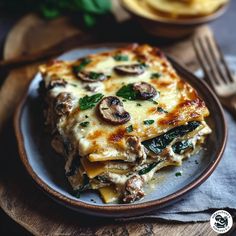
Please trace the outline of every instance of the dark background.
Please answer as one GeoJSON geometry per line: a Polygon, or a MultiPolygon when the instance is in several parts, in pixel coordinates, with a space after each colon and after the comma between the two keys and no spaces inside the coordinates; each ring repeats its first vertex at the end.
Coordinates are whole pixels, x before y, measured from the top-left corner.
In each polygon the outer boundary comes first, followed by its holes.
{"type": "MultiPolygon", "coordinates": [[[[221,18],[210,25],[213,29],[215,33],[216,38],[220,46],[225,54],[236,55],[236,1],[232,0],[228,12],[221,18]]],[[[12,235],[10,236],[19,235],[31,235],[27,232],[20,226],[12,220],[0,209],[0,235],[12,235]]],[[[18,19],[18,17],[14,16],[8,17],[10,16],[3,16],[0,12],[0,58],[2,55],[2,51],[4,43],[5,38],[8,32],[18,19]]],[[[235,231],[232,235],[236,235],[235,231]]]]}

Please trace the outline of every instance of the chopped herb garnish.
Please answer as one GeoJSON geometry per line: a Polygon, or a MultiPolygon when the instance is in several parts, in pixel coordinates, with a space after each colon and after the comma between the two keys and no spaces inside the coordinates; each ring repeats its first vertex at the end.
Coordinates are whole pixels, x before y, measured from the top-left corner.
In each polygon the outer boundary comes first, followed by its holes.
{"type": "Polygon", "coordinates": [[[124,99],[121,101],[125,102],[128,101],[124,99]]]}
{"type": "Polygon", "coordinates": [[[103,95],[99,93],[97,94],[93,94],[95,95],[89,96],[87,95],[82,98],[79,99],[79,104],[80,110],[85,110],[89,109],[93,107],[102,99],[103,95]]]}
{"type": "Polygon", "coordinates": [[[199,164],[200,163],[196,160],[195,159],[195,164],[199,164]]]}
{"type": "Polygon", "coordinates": [[[85,118],[88,118],[90,116],[86,115],[85,114],[85,118]]]}
{"type": "Polygon", "coordinates": [[[89,78],[92,80],[99,80],[101,76],[102,77],[105,75],[103,73],[91,72],[89,74],[89,78]]]}
{"type": "Polygon", "coordinates": [[[85,122],[80,123],[80,126],[83,127],[87,127],[89,124],[89,122],[87,121],[85,122]]]}
{"type": "Polygon", "coordinates": [[[117,96],[130,100],[136,100],[138,96],[137,92],[133,90],[133,85],[131,84],[127,84],[129,85],[126,85],[119,89],[116,94],[117,96]]]}
{"type": "Polygon", "coordinates": [[[142,105],[143,104],[137,103],[137,106],[141,107],[142,105]]]}
{"type": "Polygon", "coordinates": [[[180,172],[176,172],[175,175],[177,177],[182,176],[182,173],[180,172]]]}
{"type": "Polygon", "coordinates": [[[152,73],[151,75],[151,79],[157,79],[161,77],[162,75],[163,74],[156,72],[158,73],[152,73]]]}
{"type": "Polygon", "coordinates": [[[165,110],[161,107],[157,107],[157,111],[161,113],[167,113],[169,112],[165,110]]]}
{"type": "Polygon", "coordinates": [[[70,83],[71,86],[76,87],[78,86],[75,84],[70,83]]]}
{"type": "Polygon", "coordinates": [[[129,59],[130,58],[126,55],[118,54],[119,55],[115,55],[113,58],[117,61],[128,61],[129,59]]]}
{"type": "Polygon", "coordinates": [[[73,66],[73,70],[76,74],[77,73],[84,69],[85,66],[91,62],[91,59],[87,58],[84,58],[84,60],[83,58],[78,66],[73,66]]]}
{"type": "Polygon", "coordinates": [[[104,107],[100,109],[104,110],[108,110],[110,108],[104,107]]]}
{"type": "Polygon", "coordinates": [[[126,130],[129,134],[131,132],[133,131],[133,126],[131,125],[127,127],[126,130]]]}
{"type": "Polygon", "coordinates": [[[154,120],[145,120],[143,123],[146,125],[150,125],[154,123],[154,120]]]}

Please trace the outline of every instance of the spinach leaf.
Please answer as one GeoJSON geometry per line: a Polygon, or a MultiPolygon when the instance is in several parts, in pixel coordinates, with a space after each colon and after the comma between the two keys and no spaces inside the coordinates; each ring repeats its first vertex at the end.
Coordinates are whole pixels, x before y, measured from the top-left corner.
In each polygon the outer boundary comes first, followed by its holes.
{"type": "Polygon", "coordinates": [[[97,94],[93,94],[95,95],[89,96],[87,95],[82,98],[79,99],[79,104],[80,110],[85,110],[89,109],[93,107],[102,99],[103,95],[104,94],[99,93],[97,94]]]}
{"type": "Polygon", "coordinates": [[[66,176],[69,177],[75,175],[77,169],[80,165],[80,159],[79,157],[75,157],[71,163],[70,167],[68,172],[66,172],[66,176]]]}
{"type": "Polygon", "coordinates": [[[155,138],[142,142],[143,145],[149,150],[157,154],[161,153],[173,140],[179,137],[181,137],[190,132],[191,132],[197,128],[200,124],[201,123],[197,121],[193,121],[191,122],[190,122],[186,125],[179,126],[174,128],[163,134],[155,138]]]}
{"type": "Polygon", "coordinates": [[[122,88],[117,91],[116,95],[123,98],[130,100],[136,100],[138,96],[138,93],[137,92],[133,90],[133,85],[131,84],[129,84],[122,87],[122,88]]]}
{"type": "Polygon", "coordinates": [[[160,160],[160,161],[149,164],[148,166],[142,169],[138,172],[139,175],[143,175],[148,173],[149,172],[154,168],[160,163],[164,160],[160,160]]]}
{"type": "Polygon", "coordinates": [[[181,154],[181,152],[193,147],[193,145],[191,141],[187,140],[183,140],[183,141],[178,142],[173,145],[172,146],[172,150],[177,154],[181,154]]]}

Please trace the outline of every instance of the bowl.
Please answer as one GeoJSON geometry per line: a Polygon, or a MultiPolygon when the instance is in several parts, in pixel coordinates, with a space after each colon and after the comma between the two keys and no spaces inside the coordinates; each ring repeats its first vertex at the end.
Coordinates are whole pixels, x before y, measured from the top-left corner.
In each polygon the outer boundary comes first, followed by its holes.
{"type": "Polygon", "coordinates": [[[198,27],[211,22],[215,20],[221,16],[225,13],[229,6],[229,2],[225,4],[220,7],[213,13],[209,15],[190,18],[171,18],[163,15],[158,15],[153,12],[143,11],[142,5],[137,4],[136,0],[121,0],[121,4],[126,11],[128,12],[139,22],[141,26],[147,33],[160,38],[176,39],[185,37],[193,33],[198,27]]]}

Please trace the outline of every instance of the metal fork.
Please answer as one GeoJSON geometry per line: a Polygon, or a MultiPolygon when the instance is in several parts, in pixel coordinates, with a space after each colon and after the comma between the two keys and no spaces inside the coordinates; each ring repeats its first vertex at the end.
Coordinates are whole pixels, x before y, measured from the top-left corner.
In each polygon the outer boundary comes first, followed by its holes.
{"type": "Polygon", "coordinates": [[[227,65],[223,55],[213,36],[205,34],[197,37],[193,39],[193,43],[196,55],[204,72],[207,81],[213,89],[217,95],[221,102],[232,114],[236,119],[236,77],[232,75],[227,65]]]}

